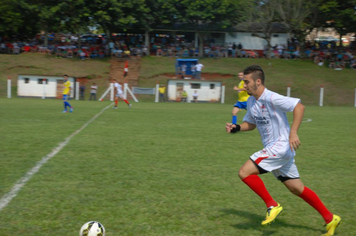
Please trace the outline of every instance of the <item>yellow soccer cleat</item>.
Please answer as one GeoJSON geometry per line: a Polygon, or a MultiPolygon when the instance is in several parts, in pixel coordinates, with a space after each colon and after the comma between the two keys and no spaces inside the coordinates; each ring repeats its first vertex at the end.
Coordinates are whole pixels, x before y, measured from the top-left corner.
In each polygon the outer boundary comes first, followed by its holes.
{"type": "Polygon", "coordinates": [[[265,219],[261,224],[263,225],[267,225],[273,222],[279,214],[283,211],[283,207],[278,203],[278,205],[274,207],[269,207],[267,210],[266,218],[265,219]]]}
{"type": "Polygon", "coordinates": [[[340,225],[341,221],[341,217],[337,215],[334,214],[333,217],[332,221],[326,225],[326,230],[327,232],[321,236],[330,236],[334,235],[336,228],[340,225]]]}

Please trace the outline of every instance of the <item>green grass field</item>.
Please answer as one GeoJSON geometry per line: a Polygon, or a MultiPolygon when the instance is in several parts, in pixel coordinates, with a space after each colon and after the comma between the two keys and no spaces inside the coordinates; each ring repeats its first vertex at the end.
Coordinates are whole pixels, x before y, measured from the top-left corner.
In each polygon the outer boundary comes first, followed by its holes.
{"type": "MultiPolygon", "coordinates": [[[[225,133],[224,124],[230,121],[232,104],[134,103],[131,110],[121,101],[118,110],[106,109],[89,124],[90,120],[108,106],[110,102],[71,101],[75,109],[74,113],[62,114],[62,101],[47,99],[10,99],[0,98],[1,137],[0,158],[0,199],[13,188],[15,184],[44,157],[76,131],[83,129],[69,140],[66,146],[43,166],[23,187],[6,207],[0,213],[0,236],[76,236],[82,224],[91,220],[97,220],[106,227],[106,236],[137,235],[157,235],[161,236],[192,235],[216,236],[220,235],[275,236],[303,236],[322,235],[324,222],[317,212],[299,198],[294,196],[270,174],[261,176],[272,196],[284,206],[285,210],[275,223],[267,227],[260,226],[266,210],[263,202],[246,186],[239,179],[237,174],[240,166],[256,151],[263,147],[257,130],[233,135],[225,133]]],[[[342,216],[343,221],[336,235],[356,235],[355,215],[356,149],[355,142],[356,112],[354,107],[328,107],[306,106],[305,120],[300,129],[299,134],[302,144],[296,159],[302,179],[306,185],[317,193],[330,210],[342,216]]],[[[240,122],[245,112],[238,115],[240,122]]]]}

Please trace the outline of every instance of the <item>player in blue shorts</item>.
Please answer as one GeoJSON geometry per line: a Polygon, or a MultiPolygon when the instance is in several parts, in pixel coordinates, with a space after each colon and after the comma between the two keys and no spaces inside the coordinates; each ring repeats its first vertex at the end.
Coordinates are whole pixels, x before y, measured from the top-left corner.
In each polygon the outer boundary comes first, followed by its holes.
{"type": "Polygon", "coordinates": [[[244,76],[243,72],[239,72],[238,75],[240,81],[238,85],[239,86],[234,86],[234,90],[237,91],[238,91],[238,100],[234,106],[233,110],[232,111],[232,124],[237,124],[237,116],[238,112],[242,109],[246,109],[247,107],[247,100],[249,96],[244,87],[244,82],[243,78],[244,76]]]}
{"type": "Polygon", "coordinates": [[[73,112],[73,108],[69,103],[67,100],[70,95],[71,88],[71,84],[69,80],[67,75],[65,75],[63,76],[64,80],[63,87],[64,85],[63,94],[64,109],[63,113],[67,113],[68,112],[67,108],[69,107],[69,111],[72,112],[73,112]]]}

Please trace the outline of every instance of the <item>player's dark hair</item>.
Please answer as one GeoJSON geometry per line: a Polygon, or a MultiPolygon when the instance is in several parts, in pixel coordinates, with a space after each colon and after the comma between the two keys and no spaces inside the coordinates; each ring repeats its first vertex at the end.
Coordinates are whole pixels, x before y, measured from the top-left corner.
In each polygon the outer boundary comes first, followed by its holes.
{"type": "Polygon", "coordinates": [[[265,78],[264,73],[261,67],[257,65],[252,65],[244,69],[243,74],[244,72],[244,75],[252,74],[252,78],[255,82],[258,79],[260,79],[263,86],[265,78]]]}
{"type": "Polygon", "coordinates": [[[64,74],[63,77],[68,77],[68,75],[66,74],[64,74]]]}

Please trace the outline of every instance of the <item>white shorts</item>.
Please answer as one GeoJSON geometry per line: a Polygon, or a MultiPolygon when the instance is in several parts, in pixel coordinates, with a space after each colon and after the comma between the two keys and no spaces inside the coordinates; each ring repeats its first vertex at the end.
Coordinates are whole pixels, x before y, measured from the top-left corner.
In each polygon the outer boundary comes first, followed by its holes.
{"type": "Polygon", "coordinates": [[[299,178],[299,173],[297,167],[295,163],[294,157],[291,151],[283,155],[277,154],[270,154],[264,149],[253,154],[250,158],[257,166],[268,172],[272,172],[275,177],[283,182],[288,179],[295,179],[299,178]]]}
{"type": "Polygon", "coordinates": [[[123,99],[124,98],[123,93],[119,93],[115,95],[117,96],[115,97],[119,97],[123,99]]]}

